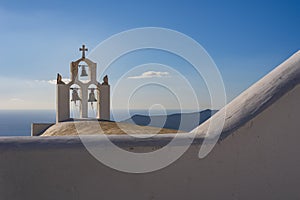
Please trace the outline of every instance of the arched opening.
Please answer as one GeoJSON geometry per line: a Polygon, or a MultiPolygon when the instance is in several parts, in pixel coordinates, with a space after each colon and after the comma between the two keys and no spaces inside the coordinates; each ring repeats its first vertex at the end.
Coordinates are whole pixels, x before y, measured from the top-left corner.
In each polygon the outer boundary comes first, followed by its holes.
{"type": "Polygon", "coordinates": [[[85,83],[89,81],[90,81],[90,74],[89,67],[87,63],[83,61],[81,61],[78,65],[78,80],[79,80],[84,83],[85,83]]]}
{"type": "Polygon", "coordinates": [[[99,90],[98,92],[97,87],[95,84],[91,84],[88,88],[88,117],[91,118],[96,118],[97,116],[97,108],[98,94],[99,90]]]}
{"type": "Polygon", "coordinates": [[[82,106],[81,95],[81,90],[79,85],[75,84],[73,84],[70,88],[70,118],[80,118],[81,106],[82,106]]]}

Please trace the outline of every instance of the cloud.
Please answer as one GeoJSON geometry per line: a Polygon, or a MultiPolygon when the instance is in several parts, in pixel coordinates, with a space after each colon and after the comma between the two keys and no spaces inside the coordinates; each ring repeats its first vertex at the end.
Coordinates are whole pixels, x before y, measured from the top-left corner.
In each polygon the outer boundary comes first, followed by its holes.
{"type": "Polygon", "coordinates": [[[137,79],[152,78],[157,78],[169,76],[169,72],[165,72],[153,71],[148,71],[146,72],[145,72],[138,76],[132,76],[127,78],[130,79],[137,79]]]}
{"type": "Polygon", "coordinates": [[[19,98],[11,98],[10,101],[17,102],[24,102],[24,100],[19,98]]]}
{"type": "MultiPolygon", "coordinates": [[[[51,84],[56,84],[57,82],[56,78],[55,80],[48,80],[47,82],[51,84]]],[[[63,78],[62,81],[66,83],[70,82],[71,80],[68,78],[63,78]]]]}
{"type": "Polygon", "coordinates": [[[57,82],[57,80],[55,79],[51,80],[46,81],[51,84],[56,84],[57,82]]]}
{"type": "MultiPolygon", "coordinates": [[[[57,82],[57,80],[55,79],[51,80],[35,80],[35,82],[42,83],[56,84],[57,82]]],[[[68,78],[63,78],[62,81],[66,83],[70,82],[71,80],[68,78]]]]}

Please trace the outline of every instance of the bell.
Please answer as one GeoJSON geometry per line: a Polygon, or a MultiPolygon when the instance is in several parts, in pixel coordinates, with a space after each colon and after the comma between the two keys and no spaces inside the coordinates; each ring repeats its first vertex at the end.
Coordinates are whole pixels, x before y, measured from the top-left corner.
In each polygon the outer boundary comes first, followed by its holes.
{"type": "Polygon", "coordinates": [[[85,77],[88,76],[88,75],[85,68],[86,66],[85,65],[81,65],[82,70],[81,73],[81,77],[85,77]]]}
{"type": "Polygon", "coordinates": [[[95,97],[94,90],[96,89],[92,88],[91,87],[91,92],[89,93],[89,97],[88,102],[94,103],[92,102],[97,102],[97,99],[95,97]]]}
{"type": "Polygon", "coordinates": [[[72,88],[73,92],[72,90],[72,97],[71,101],[74,101],[75,105],[77,101],[81,100],[78,94],[78,88],[72,88]]]}

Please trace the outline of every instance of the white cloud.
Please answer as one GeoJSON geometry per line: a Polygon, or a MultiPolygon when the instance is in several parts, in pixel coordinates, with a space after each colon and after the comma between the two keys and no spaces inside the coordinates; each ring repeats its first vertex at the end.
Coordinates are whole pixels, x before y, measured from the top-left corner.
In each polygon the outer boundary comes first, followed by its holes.
{"type": "Polygon", "coordinates": [[[24,109],[55,109],[55,87],[48,82],[48,80],[35,80],[16,78],[7,77],[3,77],[2,78],[0,74],[0,93],[4,95],[0,99],[0,109],[9,109],[13,110],[24,109]]]}
{"type": "MultiPolygon", "coordinates": [[[[51,80],[35,80],[35,82],[42,83],[56,84],[57,82],[57,80],[55,79],[51,80]]],[[[70,82],[71,80],[68,78],[63,78],[62,81],[66,83],[70,82]]]]}
{"type": "MultiPolygon", "coordinates": [[[[48,81],[46,80],[34,80],[35,83],[48,83],[48,81]]],[[[30,82],[29,80],[28,82],[30,82]]]]}
{"type": "Polygon", "coordinates": [[[11,98],[10,101],[17,102],[24,102],[24,100],[19,98],[11,98]]]}
{"type": "Polygon", "coordinates": [[[153,71],[149,71],[145,72],[138,76],[132,76],[127,78],[130,79],[139,79],[150,78],[159,77],[157,78],[161,77],[165,77],[169,75],[169,72],[165,72],[153,71]]]}
{"type": "Polygon", "coordinates": [[[46,81],[51,84],[56,84],[57,82],[58,81],[54,79],[52,80],[46,81]]]}

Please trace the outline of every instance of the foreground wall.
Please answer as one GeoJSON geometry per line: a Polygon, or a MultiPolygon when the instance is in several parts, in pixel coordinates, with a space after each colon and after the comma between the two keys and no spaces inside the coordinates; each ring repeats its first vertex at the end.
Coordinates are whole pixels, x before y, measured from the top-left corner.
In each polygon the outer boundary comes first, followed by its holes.
{"type": "MultiPolygon", "coordinates": [[[[200,125],[197,129],[198,136],[196,141],[181,158],[169,166],[161,170],[145,174],[131,174],[119,172],[104,165],[92,157],[83,146],[78,137],[20,137],[0,138],[0,200],[67,199],[128,199],[132,200],[151,199],[171,200],[182,199],[280,199],[300,199],[300,155],[300,123],[299,119],[300,107],[300,52],[298,52],[289,59],[239,96],[225,107],[227,113],[224,127],[219,142],[208,156],[200,160],[197,155],[203,140],[203,136],[211,120],[219,118],[222,110],[215,114],[211,119],[200,125]]],[[[152,150],[163,144],[170,136],[163,137],[159,135],[150,139],[137,139],[127,136],[109,137],[115,142],[121,145],[126,149],[137,152],[152,150]]],[[[102,150],[110,152],[104,140],[98,140],[94,145],[99,145],[102,150]]],[[[178,143],[168,149],[173,150],[177,148],[178,143]]]]}
{"type": "Polygon", "coordinates": [[[77,138],[72,137],[48,138],[25,138],[21,139],[9,138],[1,139],[0,152],[0,199],[44,199],[137,199],[252,199],[300,199],[299,189],[300,181],[300,148],[299,144],[300,136],[299,132],[300,128],[299,118],[300,108],[300,87],[291,91],[256,117],[250,121],[219,143],[207,157],[201,160],[197,156],[199,149],[199,145],[194,145],[178,160],[166,168],[152,173],[142,174],[129,174],[116,171],[105,166],[93,158],[80,144],[77,138]]]}

